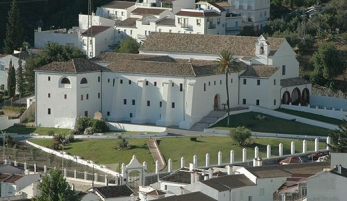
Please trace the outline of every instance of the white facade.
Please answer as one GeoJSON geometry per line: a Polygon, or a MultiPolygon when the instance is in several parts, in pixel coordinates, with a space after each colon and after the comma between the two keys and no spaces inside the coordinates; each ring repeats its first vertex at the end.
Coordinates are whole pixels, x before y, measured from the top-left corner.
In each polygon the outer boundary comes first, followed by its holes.
{"type": "Polygon", "coordinates": [[[81,46],[80,39],[79,40],[80,32],[79,28],[74,28],[70,30],[62,29],[57,29],[42,31],[40,27],[34,34],[34,47],[39,49],[43,49],[46,46],[51,43],[57,43],[61,45],[65,45],[72,46],[78,48],[82,47],[81,46]]]}

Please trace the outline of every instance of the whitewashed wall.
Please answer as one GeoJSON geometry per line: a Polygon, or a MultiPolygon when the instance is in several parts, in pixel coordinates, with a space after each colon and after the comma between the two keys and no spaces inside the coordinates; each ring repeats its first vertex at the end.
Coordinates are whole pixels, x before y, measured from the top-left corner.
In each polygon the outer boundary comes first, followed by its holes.
{"type": "Polygon", "coordinates": [[[0,130],[4,130],[12,126],[16,123],[19,123],[19,119],[8,119],[8,117],[3,115],[1,116],[0,117],[0,130]]]}
{"type": "Polygon", "coordinates": [[[333,97],[321,95],[313,95],[313,93],[310,97],[310,104],[316,106],[320,106],[330,108],[334,108],[338,110],[342,109],[343,110],[347,110],[347,99],[333,97]]]}
{"type": "Polygon", "coordinates": [[[283,104],[282,106],[281,104],[281,108],[298,111],[310,113],[324,116],[328,117],[342,120],[343,119],[347,119],[346,116],[347,112],[336,109],[331,109],[315,107],[311,107],[310,105],[306,106],[290,105],[283,104]]]}
{"type": "Polygon", "coordinates": [[[164,132],[166,131],[166,127],[152,126],[142,125],[138,125],[122,123],[108,122],[108,127],[109,125],[110,130],[115,130],[115,131],[119,130],[124,131],[129,131],[146,132],[164,132]]]}

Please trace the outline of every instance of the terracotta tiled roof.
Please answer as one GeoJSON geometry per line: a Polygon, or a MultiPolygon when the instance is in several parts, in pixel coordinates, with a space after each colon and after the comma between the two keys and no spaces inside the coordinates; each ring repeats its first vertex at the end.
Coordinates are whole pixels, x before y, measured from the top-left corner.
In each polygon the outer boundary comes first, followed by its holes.
{"type": "Polygon", "coordinates": [[[207,180],[200,182],[220,192],[230,190],[228,189],[233,189],[248,186],[255,186],[255,184],[244,175],[243,174],[240,174],[236,175],[231,175],[223,176],[207,180]]]}
{"type": "Polygon", "coordinates": [[[130,7],[136,4],[134,3],[136,2],[120,1],[116,0],[102,6],[102,7],[106,8],[110,8],[125,9],[130,7]]]}
{"type": "Polygon", "coordinates": [[[157,25],[162,25],[171,26],[175,26],[175,19],[170,18],[166,17],[163,18],[157,21],[157,25]]]}
{"type": "Polygon", "coordinates": [[[216,4],[222,7],[228,7],[232,6],[232,5],[225,1],[221,2],[213,2],[216,4]]]}
{"type": "Polygon", "coordinates": [[[151,8],[144,8],[141,7],[137,8],[134,10],[132,12],[133,15],[158,15],[167,10],[167,9],[151,8]]]}
{"type": "Polygon", "coordinates": [[[221,15],[214,11],[198,11],[200,12],[194,11],[182,11],[182,10],[175,14],[178,16],[182,16],[199,17],[208,17],[219,16],[221,15]]]}
{"type": "Polygon", "coordinates": [[[295,78],[282,79],[280,82],[280,85],[284,87],[295,86],[310,84],[312,84],[309,81],[299,77],[295,78]]]}
{"type": "Polygon", "coordinates": [[[103,198],[110,198],[123,197],[132,195],[134,193],[128,186],[124,185],[119,185],[121,186],[110,186],[98,187],[94,187],[94,190],[98,192],[103,198]]]}
{"type": "Polygon", "coordinates": [[[3,181],[3,182],[12,183],[13,183],[18,180],[22,178],[24,176],[22,175],[12,175],[11,177],[3,181]]]}
{"type": "Polygon", "coordinates": [[[69,61],[63,62],[53,62],[49,64],[43,66],[36,70],[37,71],[48,71],[53,72],[72,73],[91,72],[101,71],[104,68],[84,58],[77,58],[69,61]]]}
{"type": "Polygon", "coordinates": [[[119,22],[119,23],[116,24],[117,27],[136,27],[136,21],[140,18],[128,18],[124,20],[119,22]]]}
{"type": "Polygon", "coordinates": [[[161,180],[171,182],[179,183],[190,184],[191,182],[191,173],[187,171],[184,171],[178,170],[174,172],[173,173],[162,178],[161,179],[161,180]]]}
{"type": "Polygon", "coordinates": [[[245,168],[257,177],[260,178],[266,178],[285,177],[291,177],[292,175],[299,174],[315,174],[322,171],[325,167],[326,168],[330,167],[330,164],[327,162],[321,162],[317,163],[307,163],[299,164],[277,165],[270,166],[250,167],[245,167],[245,168]]]}
{"type": "MultiPolygon", "coordinates": [[[[255,56],[255,49],[258,37],[244,36],[218,35],[192,34],[174,33],[152,32],[146,39],[140,48],[140,50],[145,51],[170,52],[191,53],[217,55],[224,50],[229,50],[233,55],[238,56],[255,56]]],[[[272,50],[277,50],[282,42],[286,39],[282,38],[274,38],[270,37],[268,40],[272,50]]]]}
{"type": "Polygon", "coordinates": [[[93,26],[89,28],[89,29],[82,33],[82,36],[88,36],[89,33],[91,37],[95,36],[104,31],[110,28],[110,26],[93,26]]]}
{"type": "Polygon", "coordinates": [[[156,199],[156,201],[216,201],[216,200],[200,192],[192,192],[194,193],[189,193],[181,195],[175,195],[159,199],[156,199]]]}
{"type": "Polygon", "coordinates": [[[240,77],[252,77],[267,78],[271,77],[273,74],[277,72],[279,68],[277,67],[265,65],[251,65],[253,66],[249,66],[247,70],[245,72],[240,75],[240,77]]]}
{"type": "Polygon", "coordinates": [[[122,53],[108,52],[104,52],[97,57],[92,60],[108,62],[114,62],[120,60],[135,60],[150,61],[167,62],[171,62],[175,61],[174,59],[168,56],[154,55],[138,54],[122,53]]]}

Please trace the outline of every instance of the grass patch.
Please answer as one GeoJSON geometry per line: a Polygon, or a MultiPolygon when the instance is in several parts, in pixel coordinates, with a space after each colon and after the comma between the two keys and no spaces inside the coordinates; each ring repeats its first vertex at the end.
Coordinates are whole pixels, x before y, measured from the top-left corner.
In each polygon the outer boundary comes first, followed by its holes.
{"type": "Polygon", "coordinates": [[[65,135],[69,134],[70,130],[71,129],[54,128],[40,127],[30,126],[18,125],[14,125],[5,130],[6,132],[11,133],[25,134],[36,133],[42,135],[47,135],[47,132],[52,130],[56,134],[60,134],[65,135]]]}
{"type": "Polygon", "coordinates": [[[298,111],[288,109],[280,108],[278,109],[276,109],[276,111],[285,113],[301,117],[310,119],[327,123],[336,125],[340,125],[343,124],[343,121],[338,119],[326,117],[322,115],[320,115],[309,113],[298,111]]]}
{"type": "MultiPolygon", "coordinates": [[[[329,131],[328,129],[322,128],[301,123],[283,119],[264,114],[255,112],[247,112],[230,116],[230,121],[231,127],[244,126],[253,131],[258,132],[280,133],[287,134],[306,135],[323,136],[327,136],[329,131]],[[254,118],[258,115],[265,116],[265,119],[261,120],[254,118]]],[[[227,123],[227,118],[223,119],[212,127],[226,127],[227,123]]]]}
{"type": "MultiPolygon", "coordinates": [[[[186,161],[185,165],[188,166],[192,161],[194,153],[198,158],[198,166],[205,166],[205,154],[210,153],[210,164],[217,164],[217,156],[219,151],[221,151],[223,155],[223,162],[226,163],[230,161],[230,150],[234,150],[235,156],[235,161],[240,161],[242,156],[242,147],[235,145],[230,137],[198,137],[196,141],[191,141],[189,137],[184,137],[180,138],[163,138],[158,141],[160,149],[165,159],[165,160],[172,159],[174,169],[178,169],[180,166],[180,159],[183,155],[186,161]]],[[[123,163],[128,164],[133,155],[135,154],[140,163],[146,160],[148,167],[148,171],[153,173],[155,164],[151,155],[146,145],[148,139],[127,139],[130,144],[134,146],[134,148],[127,150],[116,150],[115,148],[117,141],[116,139],[98,140],[83,140],[65,146],[64,150],[70,154],[80,156],[87,160],[92,160],[118,171],[121,164],[123,163]]],[[[247,148],[247,158],[251,160],[254,156],[254,147],[258,146],[260,153],[260,157],[266,158],[266,147],[269,143],[272,148],[272,156],[278,156],[278,147],[279,143],[282,143],[284,147],[284,154],[290,154],[290,145],[291,141],[295,141],[296,153],[302,152],[302,140],[294,140],[271,138],[253,138],[254,144],[248,147],[247,148]]],[[[31,139],[32,142],[45,146],[50,145],[51,140],[47,139],[31,139]]],[[[314,150],[314,140],[308,140],[308,150],[314,150]]],[[[325,143],[321,142],[320,145],[320,149],[325,148],[325,143]]]]}

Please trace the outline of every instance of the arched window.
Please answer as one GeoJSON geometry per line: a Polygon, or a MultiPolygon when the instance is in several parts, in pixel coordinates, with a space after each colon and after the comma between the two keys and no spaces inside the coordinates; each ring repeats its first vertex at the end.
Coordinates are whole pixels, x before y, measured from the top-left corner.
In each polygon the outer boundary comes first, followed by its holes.
{"type": "Polygon", "coordinates": [[[264,54],[264,45],[262,43],[260,46],[260,54],[264,54]]]}
{"type": "Polygon", "coordinates": [[[61,84],[70,84],[70,80],[68,78],[64,77],[61,81],[61,84]]]}
{"type": "Polygon", "coordinates": [[[85,77],[81,79],[80,84],[87,84],[88,82],[86,78],[85,77]]]}

